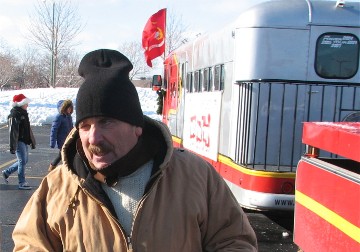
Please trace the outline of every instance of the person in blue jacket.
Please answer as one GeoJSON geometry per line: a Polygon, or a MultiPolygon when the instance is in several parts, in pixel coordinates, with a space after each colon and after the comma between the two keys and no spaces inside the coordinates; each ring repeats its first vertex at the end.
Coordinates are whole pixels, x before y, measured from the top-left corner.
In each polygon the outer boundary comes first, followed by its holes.
{"type": "Polygon", "coordinates": [[[53,148],[57,145],[59,152],[57,156],[50,164],[48,171],[52,170],[58,165],[61,160],[61,149],[69,132],[70,132],[73,127],[73,123],[71,114],[73,113],[73,104],[71,100],[60,100],[57,105],[57,107],[59,112],[54,119],[52,123],[50,137],[50,147],[53,148]]]}

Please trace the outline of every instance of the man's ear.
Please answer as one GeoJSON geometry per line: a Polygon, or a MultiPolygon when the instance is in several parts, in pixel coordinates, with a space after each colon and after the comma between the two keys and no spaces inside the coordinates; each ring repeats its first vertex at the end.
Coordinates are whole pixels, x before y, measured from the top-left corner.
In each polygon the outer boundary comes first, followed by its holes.
{"type": "Polygon", "coordinates": [[[135,129],[135,133],[137,137],[140,137],[142,135],[142,131],[143,131],[142,127],[136,127],[135,129]]]}

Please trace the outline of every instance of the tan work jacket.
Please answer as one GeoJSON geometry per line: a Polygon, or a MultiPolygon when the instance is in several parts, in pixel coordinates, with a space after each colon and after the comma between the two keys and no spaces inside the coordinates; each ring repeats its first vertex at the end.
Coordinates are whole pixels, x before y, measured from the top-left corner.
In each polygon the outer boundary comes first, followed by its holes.
{"type": "Polygon", "coordinates": [[[14,251],[130,251],[178,252],[221,251],[257,251],[257,246],[255,234],[246,216],[238,204],[225,182],[210,164],[185,150],[179,149],[173,149],[170,134],[166,126],[159,122],[146,118],[145,127],[151,126],[160,131],[167,148],[165,156],[160,164],[154,170],[151,181],[139,204],[133,225],[131,237],[126,237],[118,220],[111,204],[101,187],[100,182],[90,179],[91,174],[83,170],[79,170],[80,162],[76,162],[74,144],[78,138],[78,132],[74,129],[67,139],[62,150],[63,156],[63,165],[57,168],[45,177],[25,207],[13,232],[15,247],[14,251]]]}

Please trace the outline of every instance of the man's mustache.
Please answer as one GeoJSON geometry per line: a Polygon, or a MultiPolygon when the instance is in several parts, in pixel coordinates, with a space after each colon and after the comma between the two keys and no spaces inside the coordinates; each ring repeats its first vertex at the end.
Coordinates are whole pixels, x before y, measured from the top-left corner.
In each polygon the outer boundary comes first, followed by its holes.
{"type": "Polygon", "coordinates": [[[104,155],[112,151],[112,147],[110,145],[106,144],[99,144],[97,145],[89,145],[88,147],[88,151],[93,154],[98,155],[104,155]]]}

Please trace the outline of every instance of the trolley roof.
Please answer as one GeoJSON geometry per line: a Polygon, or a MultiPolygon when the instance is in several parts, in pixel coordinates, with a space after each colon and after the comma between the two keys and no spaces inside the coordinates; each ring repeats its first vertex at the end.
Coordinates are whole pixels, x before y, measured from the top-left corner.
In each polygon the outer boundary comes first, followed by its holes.
{"type": "Polygon", "coordinates": [[[336,1],[322,1],[300,0],[276,0],[262,3],[253,7],[246,11],[236,20],[235,25],[237,27],[280,27],[304,28],[310,25],[324,25],[350,27],[360,27],[360,3],[345,1],[344,7],[337,7],[336,1]]]}

